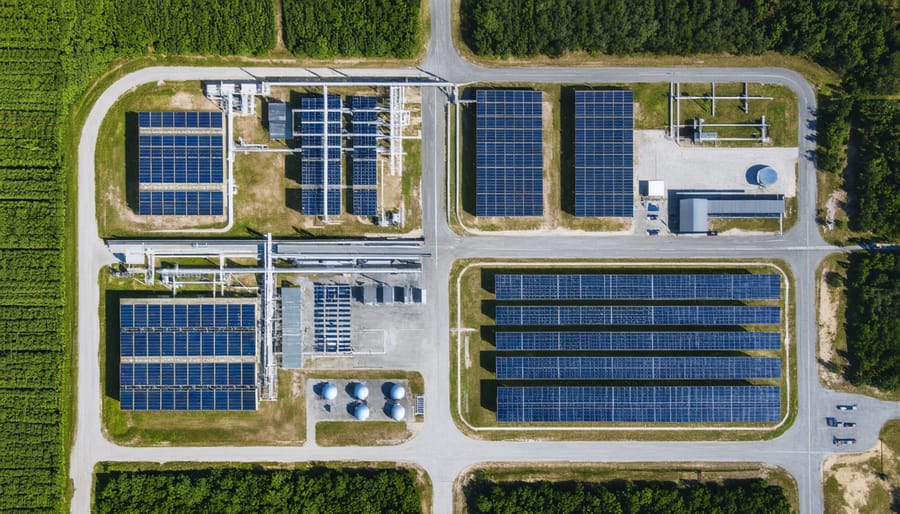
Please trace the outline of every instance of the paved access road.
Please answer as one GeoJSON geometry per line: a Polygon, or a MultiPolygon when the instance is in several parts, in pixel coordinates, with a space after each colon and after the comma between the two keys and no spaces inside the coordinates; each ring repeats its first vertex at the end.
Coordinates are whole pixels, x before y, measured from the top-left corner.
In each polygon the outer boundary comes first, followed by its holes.
{"type": "MultiPolygon", "coordinates": [[[[318,448],[312,440],[302,447],[225,447],[133,448],[116,446],[104,438],[101,425],[101,390],[99,360],[98,271],[115,260],[98,236],[95,207],[94,157],[100,123],[118,97],[137,85],[159,81],[249,79],[254,76],[293,77],[305,71],[288,68],[242,68],[158,67],[144,69],[121,78],[100,96],[89,115],[79,143],[78,212],[78,268],[79,276],[77,426],[70,470],[75,489],[71,512],[89,513],[93,467],[99,461],[270,461],[287,462],[315,460],[405,461],[424,467],[433,480],[435,512],[451,512],[453,480],[465,469],[480,462],[505,461],[641,462],[654,461],[765,462],[786,468],[798,481],[802,513],[823,512],[821,469],[823,457],[836,451],[823,418],[836,414],[835,403],[857,403],[860,409],[844,417],[858,422],[850,434],[860,442],[841,451],[860,451],[873,445],[883,421],[900,415],[900,404],[835,393],[820,387],[816,371],[815,269],[824,257],[839,250],[824,244],[815,225],[816,184],[813,157],[815,136],[815,94],[806,81],[794,71],[776,68],[699,68],[479,67],[461,59],[451,43],[449,0],[431,0],[431,41],[421,69],[458,84],[474,82],[544,82],[591,83],[670,81],[739,81],[780,83],[793,89],[799,100],[799,223],[783,236],[652,239],[638,236],[534,235],[461,237],[449,229],[444,202],[445,114],[448,97],[436,88],[423,89],[423,223],[426,245],[433,257],[424,261],[423,286],[429,290],[429,324],[424,342],[434,347],[419,369],[425,378],[428,406],[423,430],[416,438],[400,446],[379,448],[318,448]],[[466,257],[557,258],[777,258],[786,261],[795,278],[796,322],[798,369],[799,411],[792,427],[776,440],[755,442],[488,442],[467,438],[456,428],[450,413],[448,277],[453,260],[466,257]]],[[[397,77],[411,70],[377,70],[377,75],[397,77]]]]}

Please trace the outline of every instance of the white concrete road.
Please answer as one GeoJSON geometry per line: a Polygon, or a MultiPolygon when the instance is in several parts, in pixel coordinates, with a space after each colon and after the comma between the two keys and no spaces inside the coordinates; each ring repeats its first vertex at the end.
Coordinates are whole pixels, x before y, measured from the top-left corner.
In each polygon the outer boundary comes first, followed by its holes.
{"type": "MultiPolygon", "coordinates": [[[[591,83],[670,81],[745,81],[783,84],[796,92],[799,102],[799,223],[783,236],[676,238],[561,236],[505,236],[459,237],[449,229],[444,202],[444,118],[448,98],[436,88],[423,88],[423,199],[426,248],[433,255],[424,263],[423,284],[429,291],[428,315],[431,320],[424,339],[435,347],[421,363],[428,396],[427,419],[419,436],[401,446],[381,448],[253,447],[215,447],[143,448],[119,447],[106,440],[101,431],[101,386],[99,376],[98,271],[114,259],[98,236],[95,208],[94,155],[101,120],[119,96],[135,86],[156,81],[244,79],[263,72],[246,68],[160,67],[144,69],[121,78],[100,96],[88,117],[79,144],[78,211],[78,267],[79,275],[77,425],[70,472],[75,488],[71,511],[82,514],[90,511],[92,470],[99,461],[266,461],[289,462],[314,460],[405,461],[424,467],[433,480],[435,512],[451,512],[451,485],[459,472],[475,463],[493,461],[575,461],[579,462],[660,461],[752,461],[780,465],[792,473],[799,484],[801,512],[822,513],[821,464],[825,455],[837,451],[831,440],[833,431],[824,427],[824,417],[835,414],[834,405],[842,401],[860,404],[852,415],[858,426],[846,432],[860,443],[843,451],[865,450],[874,444],[883,421],[900,415],[900,404],[835,393],[822,388],[817,380],[815,354],[816,332],[814,272],[823,257],[838,250],[823,243],[815,224],[816,189],[813,158],[815,143],[815,93],[798,73],[781,68],[585,68],[581,67],[487,68],[463,61],[452,47],[449,0],[431,0],[432,37],[422,69],[454,83],[483,82],[546,82],[591,83]],[[798,369],[799,411],[792,427],[775,440],[759,442],[489,442],[470,439],[459,432],[450,415],[448,274],[453,260],[464,257],[553,258],[580,257],[648,257],[660,259],[699,257],[780,258],[788,263],[796,280],[796,308],[798,369]]],[[[265,69],[265,74],[301,75],[307,73],[296,69],[265,69]]],[[[397,77],[399,70],[383,70],[378,74],[397,77]]]]}

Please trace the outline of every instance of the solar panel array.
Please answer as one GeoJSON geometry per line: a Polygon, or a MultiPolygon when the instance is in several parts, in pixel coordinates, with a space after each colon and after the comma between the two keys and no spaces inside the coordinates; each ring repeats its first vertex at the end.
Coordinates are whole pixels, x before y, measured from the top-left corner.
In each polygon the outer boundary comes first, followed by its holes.
{"type": "Polygon", "coordinates": [[[224,194],[220,191],[140,191],[138,213],[142,215],[222,215],[224,211],[224,194]]]}
{"type": "Polygon", "coordinates": [[[326,284],[314,284],[314,317],[315,351],[326,353],[351,353],[351,289],[349,285],[345,284],[330,285],[326,284]]]}
{"type": "Polygon", "coordinates": [[[378,122],[377,115],[377,101],[376,97],[354,96],[351,99],[353,140],[352,163],[353,200],[352,212],[357,215],[373,216],[377,214],[377,147],[378,122]]]}
{"type": "Polygon", "coordinates": [[[342,210],[341,203],[341,136],[342,132],[341,121],[341,98],[337,95],[329,95],[327,102],[327,123],[325,114],[326,108],[325,99],[321,96],[301,97],[300,124],[302,153],[301,158],[301,183],[304,187],[301,196],[301,213],[307,215],[325,215],[325,184],[327,178],[327,215],[340,215],[342,210]]]}
{"type": "Polygon", "coordinates": [[[500,351],[724,351],[780,350],[781,346],[781,334],[777,332],[708,332],[497,332],[495,336],[496,349],[500,351]]]}
{"type": "Polygon", "coordinates": [[[213,112],[142,112],[138,113],[138,125],[140,129],[223,129],[223,113],[219,111],[213,112]]]}
{"type": "Polygon", "coordinates": [[[725,380],[776,379],[781,377],[781,359],[772,357],[568,357],[498,356],[496,360],[496,378],[500,380],[725,380]]]}
{"type": "Polygon", "coordinates": [[[496,307],[496,325],[703,325],[741,325],[780,324],[780,308],[772,306],[575,306],[539,306],[501,305],[496,307]]]}
{"type": "Polygon", "coordinates": [[[121,302],[119,312],[120,346],[120,405],[122,410],[255,410],[257,405],[256,354],[256,303],[226,302],[186,303],[167,300],[121,302]]]}
{"type": "Polygon", "coordinates": [[[619,387],[498,387],[497,392],[497,422],[607,422],[699,423],[769,423],[779,421],[781,408],[780,388],[776,386],[672,386],[638,387],[623,386],[619,387]]]}
{"type": "Polygon", "coordinates": [[[494,277],[496,300],[688,300],[699,299],[722,300],[770,300],[780,298],[780,277],[774,274],[499,274],[494,277]]]}
{"type": "Polygon", "coordinates": [[[541,216],[543,212],[543,195],[542,108],[540,91],[508,90],[477,90],[476,98],[476,216],[541,216]]]}
{"type": "Polygon", "coordinates": [[[631,91],[575,91],[575,215],[582,217],[633,217],[634,188],[633,179],[633,96],[631,91]]]}
{"type": "Polygon", "coordinates": [[[138,178],[139,184],[138,215],[222,215],[224,211],[224,191],[220,188],[224,180],[224,150],[223,117],[222,112],[139,112],[138,117],[138,178]],[[219,190],[209,190],[211,183],[220,185],[219,190]]]}

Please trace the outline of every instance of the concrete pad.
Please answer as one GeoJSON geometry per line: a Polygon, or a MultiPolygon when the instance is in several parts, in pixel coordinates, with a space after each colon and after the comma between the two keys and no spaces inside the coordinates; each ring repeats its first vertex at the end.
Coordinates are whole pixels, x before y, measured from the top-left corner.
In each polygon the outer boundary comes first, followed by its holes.
{"type": "Polygon", "coordinates": [[[678,145],[673,141],[665,138],[665,131],[649,130],[635,131],[635,176],[637,181],[652,180],[665,180],[666,190],[681,189],[718,189],[743,190],[749,193],[783,194],[787,197],[797,196],[796,171],[799,150],[795,147],[764,147],[730,148],[708,146],[695,146],[688,142],[678,145]],[[769,165],[777,170],[779,177],[774,185],[764,188],[748,182],[748,169],[759,165],[769,165]]]}

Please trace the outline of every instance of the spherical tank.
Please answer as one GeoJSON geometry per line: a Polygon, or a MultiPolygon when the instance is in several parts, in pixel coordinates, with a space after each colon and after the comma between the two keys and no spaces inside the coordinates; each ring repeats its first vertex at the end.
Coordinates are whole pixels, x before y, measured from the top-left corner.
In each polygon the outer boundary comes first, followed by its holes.
{"type": "Polygon", "coordinates": [[[354,416],[357,420],[364,421],[369,417],[370,413],[368,406],[364,404],[360,403],[356,407],[354,411],[354,416]]]}
{"type": "Polygon", "coordinates": [[[331,383],[327,383],[322,386],[322,390],[321,395],[326,400],[334,400],[337,395],[337,387],[331,383]]]}
{"type": "Polygon", "coordinates": [[[778,175],[776,170],[772,166],[767,166],[758,170],[756,179],[759,186],[770,186],[776,183],[778,179],[778,175]]]}
{"type": "Polygon", "coordinates": [[[390,411],[391,418],[397,421],[403,421],[405,417],[405,409],[402,405],[398,404],[393,404],[390,411]]]}
{"type": "Polygon", "coordinates": [[[369,391],[366,385],[361,383],[357,383],[354,387],[353,392],[353,397],[361,401],[366,401],[369,395],[369,391]]]}
{"type": "Polygon", "coordinates": [[[405,389],[403,385],[397,384],[393,384],[390,388],[389,395],[390,393],[390,399],[397,401],[403,399],[405,396],[405,389]]]}

